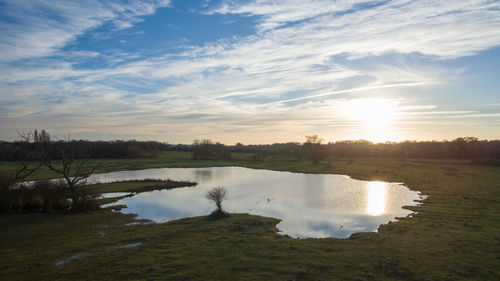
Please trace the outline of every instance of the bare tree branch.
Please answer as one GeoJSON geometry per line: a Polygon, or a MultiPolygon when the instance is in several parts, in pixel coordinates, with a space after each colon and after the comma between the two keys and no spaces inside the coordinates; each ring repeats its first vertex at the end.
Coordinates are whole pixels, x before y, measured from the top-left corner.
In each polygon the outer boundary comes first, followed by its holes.
{"type": "Polygon", "coordinates": [[[39,144],[39,153],[43,164],[53,171],[61,175],[62,175],[72,194],[73,208],[78,201],[78,187],[85,184],[86,180],[95,172],[96,166],[89,167],[82,157],[89,156],[88,152],[79,151],[78,143],[71,140],[69,134],[62,142],[62,148],[58,151],[53,151],[54,144],[51,139],[50,135],[46,132],[42,130],[39,134],[35,130],[36,138],[39,144]],[[56,156],[60,156],[60,162],[61,160],[60,168],[58,165],[54,165],[53,160],[56,156]]]}
{"type": "Polygon", "coordinates": [[[30,149],[30,147],[33,143],[34,139],[33,133],[31,132],[18,131],[17,132],[21,139],[20,144],[18,150],[20,157],[20,161],[21,167],[14,171],[10,175],[10,181],[15,182],[20,181],[29,177],[44,164],[40,161],[36,164],[34,166],[30,166],[30,162],[38,160],[33,154],[30,149]]]}

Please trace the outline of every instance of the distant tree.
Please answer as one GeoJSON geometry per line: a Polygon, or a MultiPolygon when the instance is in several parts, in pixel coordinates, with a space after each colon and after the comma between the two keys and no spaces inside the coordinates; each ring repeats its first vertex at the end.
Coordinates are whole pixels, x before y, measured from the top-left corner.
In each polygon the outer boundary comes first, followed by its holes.
{"type": "Polygon", "coordinates": [[[200,140],[196,139],[192,145],[193,156],[193,160],[231,160],[231,152],[227,147],[220,143],[214,143],[209,139],[204,139],[200,140]]]}
{"type": "Polygon", "coordinates": [[[304,153],[300,146],[300,143],[286,143],[285,146],[286,150],[291,157],[298,160],[303,160],[304,158],[304,153]]]}
{"type": "Polygon", "coordinates": [[[309,136],[306,136],[306,141],[303,145],[304,150],[308,159],[314,161],[312,162],[317,163],[322,160],[326,158],[325,150],[321,143],[322,143],[322,139],[320,139],[317,134],[309,136]]]}
{"type": "Polygon", "coordinates": [[[223,210],[222,205],[222,201],[226,199],[227,197],[227,190],[223,187],[219,186],[211,189],[207,191],[206,196],[207,199],[215,203],[215,204],[217,208],[210,216],[216,218],[217,218],[229,215],[223,210]]]}
{"type": "Polygon", "coordinates": [[[210,155],[210,147],[212,144],[211,140],[207,139],[200,140],[196,139],[193,143],[192,146],[193,156],[193,160],[204,160],[209,159],[210,155]]]}

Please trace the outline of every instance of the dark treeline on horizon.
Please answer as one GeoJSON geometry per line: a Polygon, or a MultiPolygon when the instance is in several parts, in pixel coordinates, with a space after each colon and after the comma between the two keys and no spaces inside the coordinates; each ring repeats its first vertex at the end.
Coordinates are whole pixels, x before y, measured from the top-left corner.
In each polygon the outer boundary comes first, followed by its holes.
{"type": "MultiPolygon", "coordinates": [[[[76,140],[71,140],[70,144],[77,148],[77,150],[81,153],[83,158],[131,158],[151,156],[162,151],[167,151],[171,148],[168,144],[154,141],[139,141],[133,140],[123,141],[119,140],[111,141],[98,141],[76,140]]],[[[21,142],[0,142],[0,160],[20,160],[20,149],[21,142]]],[[[51,143],[51,150],[54,151],[54,155],[56,159],[67,143],[67,141],[59,140],[51,143]]],[[[30,150],[35,151],[35,145],[33,142],[30,146],[30,150]]]]}
{"type": "MultiPolygon", "coordinates": [[[[496,140],[490,141],[473,138],[459,138],[452,141],[409,141],[397,142],[375,143],[363,140],[330,142],[325,144],[316,144],[321,152],[324,156],[321,158],[336,157],[378,157],[401,158],[434,158],[463,159],[500,159],[500,141],[496,140]]],[[[262,153],[272,155],[287,155],[291,158],[303,159],[307,159],[307,151],[304,150],[304,144],[296,143],[277,143],[270,145],[238,145],[230,147],[231,152],[252,153],[262,153]]]]}
{"type": "MultiPolygon", "coordinates": [[[[78,150],[84,152],[86,158],[131,158],[152,156],[160,152],[169,151],[188,151],[193,152],[193,160],[217,159],[226,160],[231,159],[231,153],[252,153],[254,160],[263,160],[267,157],[273,157],[278,156],[285,159],[306,160],[317,161],[335,157],[375,157],[398,158],[423,158],[446,159],[500,159],[500,140],[479,140],[471,136],[450,141],[413,141],[374,143],[363,140],[330,142],[323,144],[319,138],[311,139],[303,143],[295,142],[258,145],[244,145],[240,143],[233,145],[226,145],[208,140],[195,140],[192,145],[179,144],[175,145],[154,141],[138,141],[134,140],[124,141],[119,140],[111,141],[98,141],[76,140],[69,141],[74,145],[78,146],[78,150]]],[[[2,142],[0,144],[0,160],[19,160],[18,153],[20,142],[2,142]]],[[[66,141],[61,140],[52,143],[52,148],[56,153],[64,147],[66,141]]]]}
{"type": "Polygon", "coordinates": [[[412,141],[377,143],[373,143],[365,140],[343,141],[331,142],[322,144],[320,139],[313,140],[309,140],[304,143],[294,142],[257,145],[244,145],[240,143],[230,146],[225,146],[218,143],[213,143],[209,140],[196,141],[191,145],[172,145],[170,150],[179,151],[194,151],[193,159],[228,159],[227,151],[234,153],[249,153],[254,154],[254,160],[262,160],[270,156],[280,156],[284,158],[291,159],[302,160],[306,159],[313,160],[322,160],[333,157],[376,157],[399,158],[423,158],[446,159],[500,159],[500,140],[482,140],[472,137],[466,137],[457,139],[450,141],[412,141]],[[202,153],[211,156],[200,157],[202,153]],[[206,152],[199,152],[204,150],[203,147],[205,147],[206,152]],[[208,152],[210,149],[212,153],[208,152]]]}

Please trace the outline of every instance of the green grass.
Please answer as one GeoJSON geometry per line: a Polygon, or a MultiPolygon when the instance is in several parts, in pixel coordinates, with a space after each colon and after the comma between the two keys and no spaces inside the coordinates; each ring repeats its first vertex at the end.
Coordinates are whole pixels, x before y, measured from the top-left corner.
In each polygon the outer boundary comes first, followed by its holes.
{"type": "MultiPolygon", "coordinates": [[[[178,188],[185,187],[191,187],[196,185],[196,182],[180,181],[167,180],[155,179],[146,179],[144,180],[138,180],[122,181],[103,184],[102,183],[90,185],[89,184],[88,188],[94,189],[100,194],[104,193],[117,192],[124,192],[137,193],[158,190],[178,188]]],[[[130,197],[130,195],[116,197],[99,199],[99,204],[107,204],[115,202],[126,197],[130,197]]]]}
{"type": "Polygon", "coordinates": [[[194,186],[198,183],[194,182],[165,180],[157,179],[147,179],[145,180],[140,180],[122,181],[110,183],[102,184],[103,183],[90,185],[89,188],[95,188],[99,193],[120,192],[144,192],[156,190],[168,189],[184,187],[190,186],[194,186]]]}
{"type": "MultiPolygon", "coordinates": [[[[430,196],[421,207],[410,207],[419,213],[412,218],[404,218],[397,222],[381,226],[378,233],[358,233],[347,239],[294,239],[276,234],[277,219],[235,213],[229,218],[214,221],[203,217],[190,218],[162,224],[125,226],[134,221],[133,216],[104,210],[69,215],[54,213],[40,214],[0,215],[0,280],[119,280],[123,279],[192,280],[500,280],[500,167],[470,165],[462,161],[369,159],[340,159],[315,165],[309,162],[279,161],[254,162],[246,160],[218,161],[192,161],[188,153],[168,153],[152,159],[112,160],[102,161],[102,171],[156,167],[222,166],[233,165],[300,172],[346,174],[359,179],[404,182],[411,188],[430,196]],[[54,261],[73,256],[79,252],[89,252],[91,257],[74,260],[64,266],[54,267],[54,261]],[[138,247],[123,249],[112,247],[141,241],[138,247]],[[106,232],[105,236],[98,235],[102,231],[106,232]]],[[[115,184],[104,188],[111,191],[131,190],[135,187],[115,184]]],[[[0,170],[11,164],[1,163],[0,170]]]]}

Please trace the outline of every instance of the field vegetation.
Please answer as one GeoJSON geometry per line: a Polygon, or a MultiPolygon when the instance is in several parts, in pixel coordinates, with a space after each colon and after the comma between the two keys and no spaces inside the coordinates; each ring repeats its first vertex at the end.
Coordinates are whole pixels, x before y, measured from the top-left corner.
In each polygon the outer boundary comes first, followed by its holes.
{"type": "MultiPolygon", "coordinates": [[[[190,218],[159,224],[138,224],[133,215],[126,215],[106,209],[68,214],[59,212],[3,214],[0,218],[0,280],[31,280],[35,275],[38,280],[115,280],[120,279],[179,280],[500,280],[500,167],[491,165],[476,165],[469,160],[403,159],[364,157],[324,159],[315,164],[307,160],[297,160],[271,156],[255,162],[255,154],[232,153],[231,160],[193,160],[191,152],[163,152],[152,158],[112,159],[91,159],[101,164],[95,172],[163,167],[242,166],[246,167],[309,173],[328,173],[345,174],[358,179],[403,182],[411,188],[429,196],[422,205],[409,208],[417,212],[412,218],[401,218],[398,222],[380,226],[378,233],[357,233],[346,239],[295,239],[277,234],[277,219],[241,214],[232,214],[227,218],[211,221],[207,216],[190,218]]],[[[95,185],[102,192],[133,191],[149,186],[162,185],[161,183],[129,182],[95,185]]],[[[49,178],[55,175],[43,167],[29,179],[49,178]]],[[[15,163],[7,161],[0,163],[0,170],[9,170],[15,163]]]]}

